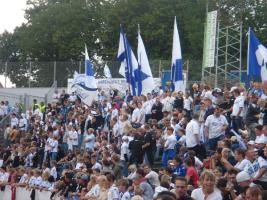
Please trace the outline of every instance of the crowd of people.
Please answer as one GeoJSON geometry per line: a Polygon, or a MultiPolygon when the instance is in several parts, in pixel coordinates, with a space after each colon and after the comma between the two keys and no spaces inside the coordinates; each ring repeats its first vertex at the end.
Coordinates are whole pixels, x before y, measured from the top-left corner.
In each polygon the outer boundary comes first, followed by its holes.
{"type": "Polygon", "coordinates": [[[63,90],[60,94],[57,90],[53,96],[53,101],[47,104],[34,100],[33,105],[24,112],[17,107],[13,108],[6,102],[1,102],[0,109],[0,117],[9,116],[11,121],[4,129],[4,142],[0,148],[0,190],[4,191],[7,185],[12,186],[14,192],[17,187],[23,187],[30,191],[30,196],[33,200],[36,190],[42,190],[51,191],[51,195],[48,199],[60,198],[70,200],[199,200],[266,200],[267,178],[267,83],[251,82],[250,88],[246,89],[240,84],[231,88],[211,88],[207,85],[201,84],[195,84],[189,89],[184,92],[173,92],[161,90],[137,97],[129,95],[128,91],[122,96],[116,89],[109,93],[99,90],[97,100],[90,106],[85,105],[74,93],[68,94],[63,90]]]}

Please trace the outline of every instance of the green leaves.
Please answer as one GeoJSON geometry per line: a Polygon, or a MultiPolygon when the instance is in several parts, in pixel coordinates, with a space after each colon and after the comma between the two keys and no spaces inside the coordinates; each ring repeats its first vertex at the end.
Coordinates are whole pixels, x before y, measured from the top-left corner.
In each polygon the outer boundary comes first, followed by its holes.
{"type": "MultiPolygon", "coordinates": [[[[31,76],[33,84],[37,86],[49,86],[53,78],[53,61],[64,61],[58,67],[56,77],[61,86],[65,86],[70,73],[79,68],[78,64],[74,62],[83,60],[84,43],[87,44],[90,58],[101,57],[104,61],[116,61],[119,35],[119,27],[121,23],[135,52],[137,43],[137,27],[140,23],[141,32],[151,63],[159,63],[154,60],[170,60],[163,63],[162,68],[169,69],[171,61],[172,40],[174,16],[177,16],[178,27],[181,43],[183,59],[190,60],[189,80],[200,80],[205,18],[206,18],[206,6],[207,0],[151,0],[147,1],[141,0],[28,0],[25,15],[27,23],[15,29],[14,33],[4,33],[0,35],[0,62],[19,62],[12,66],[9,75],[17,85],[26,86],[28,61],[34,61],[33,70],[31,76]]],[[[262,0],[209,0],[209,11],[218,9],[220,14],[220,21],[222,26],[243,23],[244,36],[249,26],[254,27],[257,35],[263,43],[267,42],[266,20],[267,16],[267,2],[262,0]]],[[[119,64],[115,62],[110,62],[114,70],[111,74],[116,75],[119,64]]],[[[243,54],[245,60],[246,52],[246,38],[244,37],[243,54]]],[[[102,70],[96,62],[94,71],[98,72],[102,70]]],[[[158,70],[153,64],[153,69],[158,70]]]]}

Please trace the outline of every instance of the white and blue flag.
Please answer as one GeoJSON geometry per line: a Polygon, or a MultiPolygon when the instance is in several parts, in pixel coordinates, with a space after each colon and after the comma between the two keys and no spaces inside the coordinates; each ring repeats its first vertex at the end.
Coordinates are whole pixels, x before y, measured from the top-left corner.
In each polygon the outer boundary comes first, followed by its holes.
{"type": "Polygon", "coordinates": [[[180,91],[184,92],[185,90],[185,86],[183,78],[183,67],[181,49],[179,35],[177,25],[176,18],[175,16],[174,25],[173,41],[172,58],[171,75],[172,87],[173,91],[179,92],[180,91]]]}
{"type": "Polygon", "coordinates": [[[249,79],[257,79],[261,78],[262,82],[267,81],[267,48],[263,46],[255,35],[253,31],[249,27],[249,32],[248,51],[248,71],[247,71],[249,79]]]}
{"type": "Polygon", "coordinates": [[[137,78],[138,90],[138,95],[144,94],[145,96],[147,93],[151,93],[152,91],[155,87],[154,81],[150,66],[146,51],[143,41],[140,34],[140,32],[138,29],[138,46],[137,50],[138,60],[139,67],[138,65],[139,75],[138,73],[139,77],[137,78]]]}
{"type": "Polygon", "coordinates": [[[78,74],[76,71],[74,74],[72,89],[74,89],[77,95],[81,98],[82,102],[89,106],[91,106],[92,102],[96,99],[97,93],[97,86],[96,81],[94,77],[94,72],[92,66],[92,64],[89,58],[87,50],[87,48],[85,45],[85,74],[78,74]]]}
{"type": "Polygon", "coordinates": [[[134,54],[128,41],[124,32],[123,31],[122,27],[121,26],[120,37],[118,53],[117,57],[121,64],[119,71],[119,72],[122,76],[126,78],[127,83],[130,85],[131,93],[134,97],[135,96],[138,94],[137,87],[137,83],[136,79],[138,78],[138,63],[134,54]]]}

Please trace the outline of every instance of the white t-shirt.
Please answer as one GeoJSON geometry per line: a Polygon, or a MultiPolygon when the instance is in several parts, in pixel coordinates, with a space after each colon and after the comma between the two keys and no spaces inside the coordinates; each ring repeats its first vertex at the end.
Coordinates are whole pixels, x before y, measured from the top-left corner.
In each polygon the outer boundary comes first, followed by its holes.
{"type": "Polygon", "coordinates": [[[54,139],[50,140],[50,146],[52,147],[51,152],[58,152],[58,141],[54,139]]]}
{"type": "MultiPolygon", "coordinates": [[[[260,157],[258,157],[256,161],[253,164],[255,172],[256,170],[256,175],[255,173],[254,178],[257,176],[258,176],[259,172],[259,169],[263,168],[267,168],[267,162],[264,158],[260,157]]],[[[262,177],[257,180],[264,182],[267,182],[267,172],[265,172],[262,177]]]]}
{"type": "Polygon", "coordinates": [[[159,175],[154,171],[151,170],[148,174],[146,174],[145,178],[148,179],[149,183],[154,186],[156,187],[160,185],[159,179],[159,175]]]}
{"type": "Polygon", "coordinates": [[[222,200],[221,192],[217,189],[214,189],[214,192],[210,194],[209,194],[207,198],[206,199],[203,191],[202,188],[196,188],[198,189],[194,189],[191,194],[191,197],[195,200],[222,200]]]}
{"type": "Polygon", "coordinates": [[[92,169],[97,169],[101,170],[102,169],[102,165],[100,163],[96,162],[92,167],[92,169]]]}
{"type": "Polygon", "coordinates": [[[187,136],[183,135],[179,138],[178,142],[180,145],[185,146],[186,142],[186,137],[187,136]]]}
{"type": "Polygon", "coordinates": [[[123,142],[121,148],[121,152],[120,159],[124,161],[125,161],[124,154],[127,154],[129,160],[129,156],[130,152],[129,149],[129,144],[125,142],[123,142]]]}
{"type": "Polygon", "coordinates": [[[12,129],[15,125],[17,128],[18,122],[19,124],[18,118],[14,117],[14,119],[12,116],[11,121],[11,127],[12,129]]]}
{"type": "Polygon", "coordinates": [[[216,117],[215,115],[212,115],[208,116],[205,123],[205,127],[209,128],[208,129],[209,135],[209,139],[215,138],[225,134],[225,131],[222,131],[222,127],[225,125],[229,125],[228,124],[226,117],[223,115],[218,116],[220,117],[216,117]]]}
{"type": "Polygon", "coordinates": [[[174,134],[170,135],[168,135],[166,139],[166,141],[164,147],[167,149],[174,149],[175,146],[177,142],[176,138],[174,134]]]}
{"type": "Polygon", "coordinates": [[[95,141],[95,137],[93,133],[92,132],[89,136],[88,133],[85,137],[84,142],[85,140],[85,148],[91,150],[95,149],[94,148],[95,141]]]}
{"type": "Polygon", "coordinates": [[[241,171],[243,171],[247,165],[250,165],[251,163],[248,159],[244,159],[240,162],[236,163],[236,164],[237,165],[233,166],[241,171]]]}
{"type": "Polygon", "coordinates": [[[244,96],[240,96],[236,97],[236,98],[234,102],[232,114],[232,116],[237,116],[238,113],[240,108],[243,108],[239,116],[242,117],[244,116],[244,96]]]}
{"type": "Polygon", "coordinates": [[[192,109],[192,105],[193,101],[192,97],[189,96],[188,98],[184,98],[184,109],[187,109],[185,110],[190,111],[192,109]]]}
{"type": "Polygon", "coordinates": [[[107,200],[119,200],[120,198],[119,192],[118,188],[114,185],[112,185],[109,190],[108,192],[108,196],[107,200]]]}
{"type": "Polygon", "coordinates": [[[200,131],[199,123],[195,120],[194,119],[192,120],[187,124],[186,129],[186,146],[190,148],[194,147],[198,144],[197,143],[195,136],[196,134],[199,138],[199,129],[200,131]]]}
{"type": "Polygon", "coordinates": [[[85,196],[88,197],[99,197],[100,193],[100,186],[97,184],[93,186],[90,190],[85,196]]]}
{"type": "Polygon", "coordinates": [[[170,97],[169,96],[165,97],[162,101],[163,107],[162,111],[165,112],[163,111],[168,111],[168,112],[172,111],[173,107],[174,99],[175,101],[174,97],[170,97]]]}
{"type": "Polygon", "coordinates": [[[77,131],[69,131],[69,142],[67,142],[71,145],[78,145],[78,135],[77,131]]]}
{"type": "Polygon", "coordinates": [[[267,144],[267,137],[263,134],[259,136],[256,136],[255,143],[258,144],[263,144],[261,143],[267,144]]]}
{"type": "Polygon", "coordinates": [[[139,108],[135,108],[132,114],[132,121],[133,123],[137,123],[141,113],[140,114],[140,109],[139,108]]]}
{"type": "Polygon", "coordinates": [[[144,101],[143,108],[145,112],[145,114],[151,114],[152,104],[153,106],[153,101],[151,100],[149,100],[145,102],[144,101]]]}
{"type": "MultiPolygon", "coordinates": [[[[255,178],[258,174],[260,169],[263,168],[267,168],[267,162],[264,158],[260,157],[259,157],[251,164],[252,163],[247,164],[244,170],[245,171],[253,178],[253,177],[255,178]]],[[[259,180],[265,182],[267,182],[267,173],[265,173],[262,177],[257,180],[259,180]]]]}

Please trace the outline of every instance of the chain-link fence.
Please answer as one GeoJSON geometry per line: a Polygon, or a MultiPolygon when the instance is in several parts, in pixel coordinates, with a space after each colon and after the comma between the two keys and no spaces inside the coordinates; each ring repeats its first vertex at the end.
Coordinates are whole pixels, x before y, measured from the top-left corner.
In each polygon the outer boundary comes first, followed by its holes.
{"type": "MultiPolygon", "coordinates": [[[[28,61],[26,62],[0,62],[0,73],[8,77],[12,82],[16,84],[16,87],[51,87],[56,80],[57,82],[57,87],[66,87],[68,78],[72,78],[75,71],[79,73],[84,73],[84,61],[79,61],[63,62],[59,61],[51,62],[28,61]]],[[[101,61],[97,62],[93,62],[93,66],[95,73],[95,78],[104,78],[104,66],[107,64],[111,72],[112,78],[123,78],[119,73],[120,63],[119,61],[111,61],[103,62],[101,61]]],[[[185,60],[183,69],[186,71],[188,70],[188,80],[201,80],[201,60],[185,60]]],[[[171,70],[171,60],[164,60],[156,59],[154,60],[150,60],[150,65],[153,77],[157,78],[161,78],[161,72],[164,70],[171,70]]],[[[2,83],[3,87],[8,86],[4,80],[0,80],[2,83]]]]}

